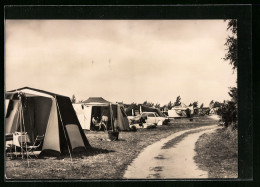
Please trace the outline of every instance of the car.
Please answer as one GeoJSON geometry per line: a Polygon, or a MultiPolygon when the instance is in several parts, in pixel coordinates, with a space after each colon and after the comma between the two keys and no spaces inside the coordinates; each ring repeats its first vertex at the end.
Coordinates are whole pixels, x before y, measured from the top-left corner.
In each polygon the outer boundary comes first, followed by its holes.
{"type": "Polygon", "coordinates": [[[167,124],[168,122],[168,121],[167,117],[161,117],[155,112],[143,112],[141,115],[142,118],[145,119],[146,124],[147,123],[155,124],[160,126],[161,125],[167,124]]]}
{"type": "Polygon", "coordinates": [[[127,116],[129,123],[130,124],[136,123],[140,123],[141,114],[140,116],[140,114],[136,116],[127,116]]]}
{"type": "Polygon", "coordinates": [[[157,126],[157,125],[150,123],[145,123],[141,124],[131,124],[130,127],[131,129],[135,128],[136,129],[143,129],[141,128],[146,129],[150,129],[158,127],[157,126]]]}

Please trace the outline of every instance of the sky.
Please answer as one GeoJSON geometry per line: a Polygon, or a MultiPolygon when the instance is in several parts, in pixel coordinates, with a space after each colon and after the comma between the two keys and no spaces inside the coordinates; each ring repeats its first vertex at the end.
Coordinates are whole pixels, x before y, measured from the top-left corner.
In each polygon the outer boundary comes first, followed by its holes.
{"type": "Polygon", "coordinates": [[[230,64],[222,59],[226,52],[224,44],[227,36],[232,34],[227,31],[227,23],[222,20],[6,20],[5,25],[5,81],[6,91],[26,86],[44,90],[71,97],[75,95],[77,101],[85,100],[89,97],[102,97],[110,102],[139,103],[146,101],[164,105],[170,101],[174,102],[177,96],[181,96],[181,101],[186,104],[197,101],[207,107],[211,100],[220,101],[231,99],[228,94],[229,87],[236,86],[237,75],[230,64]]]}

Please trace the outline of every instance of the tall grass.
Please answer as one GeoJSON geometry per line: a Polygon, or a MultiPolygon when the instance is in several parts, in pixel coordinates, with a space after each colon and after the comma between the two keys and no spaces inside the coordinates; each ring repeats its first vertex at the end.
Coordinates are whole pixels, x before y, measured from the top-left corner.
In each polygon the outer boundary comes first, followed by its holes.
{"type": "Polygon", "coordinates": [[[223,136],[224,137],[226,141],[229,141],[226,143],[230,143],[232,145],[237,145],[238,143],[238,129],[237,129],[235,124],[232,123],[231,125],[225,128],[224,127],[223,136]]]}
{"type": "Polygon", "coordinates": [[[195,150],[197,154],[194,158],[196,162],[200,168],[209,172],[209,178],[237,178],[238,174],[238,133],[237,128],[234,128],[232,124],[231,126],[220,128],[215,132],[211,134],[203,134],[196,143],[196,147],[195,150]]]}

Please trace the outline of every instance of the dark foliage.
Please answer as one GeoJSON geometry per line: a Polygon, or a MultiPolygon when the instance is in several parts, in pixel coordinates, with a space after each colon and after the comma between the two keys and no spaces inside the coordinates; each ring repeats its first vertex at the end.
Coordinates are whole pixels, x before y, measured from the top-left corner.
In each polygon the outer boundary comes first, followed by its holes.
{"type": "MultiPolygon", "coordinates": [[[[219,111],[218,111],[222,118],[223,123],[224,121],[224,126],[227,127],[231,125],[232,123],[234,128],[237,128],[237,87],[231,87],[229,88],[230,90],[228,94],[229,94],[231,98],[231,101],[227,101],[222,104],[219,111]]],[[[232,69],[236,71],[238,63],[237,56],[237,20],[233,19],[232,20],[228,20],[228,23],[227,30],[231,30],[232,36],[228,36],[224,45],[227,47],[227,53],[226,53],[224,58],[222,58],[226,61],[229,61],[232,66],[232,69]]],[[[213,105],[216,105],[216,101],[215,104],[213,105]]]]}
{"type": "Polygon", "coordinates": [[[228,25],[227,30],[230,30],[232,32],[232,36],[228,36],[224,45],[226,46],[227,53],[226,53],[224,58],[222,58],[226,61],[229,61],[232,66],[233,71],[234,70],[237,69],[237,36],[237,20],[233,19],[228,21],[228,25]]]}
{"type": "Polygon", "coordinates": [[[194,101],[196,102],[193,102],[193,105],[192,103],[193,107],[198,107],[198,101],[194,101]]]}
{"type": "Polygon", "coordinates": [[[181,105],[181,97],[179,95],[176,99],[175,103],[174,101],[174,106],[178,106],[181,105]]]}

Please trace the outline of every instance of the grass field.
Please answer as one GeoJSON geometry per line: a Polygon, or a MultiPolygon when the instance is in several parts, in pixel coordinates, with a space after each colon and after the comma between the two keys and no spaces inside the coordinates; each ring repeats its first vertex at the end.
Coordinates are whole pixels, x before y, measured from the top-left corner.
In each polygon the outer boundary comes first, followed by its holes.
{"type": "Polygon", "coordinates": [[[153,129],[139,129],[135,132],[120,132],[118,141],[107,141],[107,134],[103,132],[86,131],[86,135],[90,143],[93,148],[82,154],[73,155],[72,162],[69,156],[55,157],[47,157],[39,159],[29,159],[29,168],[26,159],[16,158],[14,159],[6,158],[6,177],[12,179],[122,179],[126,168],[139,153],[147,146],[178,131],[190,129],[208,125],[215,125],[217,121],[207,117],[200,117],[202,118],[197,118],[192,122],[188,121],[187,119],[177,120],[169,125],[165,126],[161,126],[153,129]]]}
{"type": "Polygon", "coordinates": [[[195,156],[195,160],[201,169],[205,170],[209,172],[209,178],[238,178],[238,151],[237,134],[237,130],[233,131],[229,128],[225,129],[226,128],[222,128],[211,134],[203,134],[196,143],[195,151],[197,152],[197,156],[195,156]]]}

